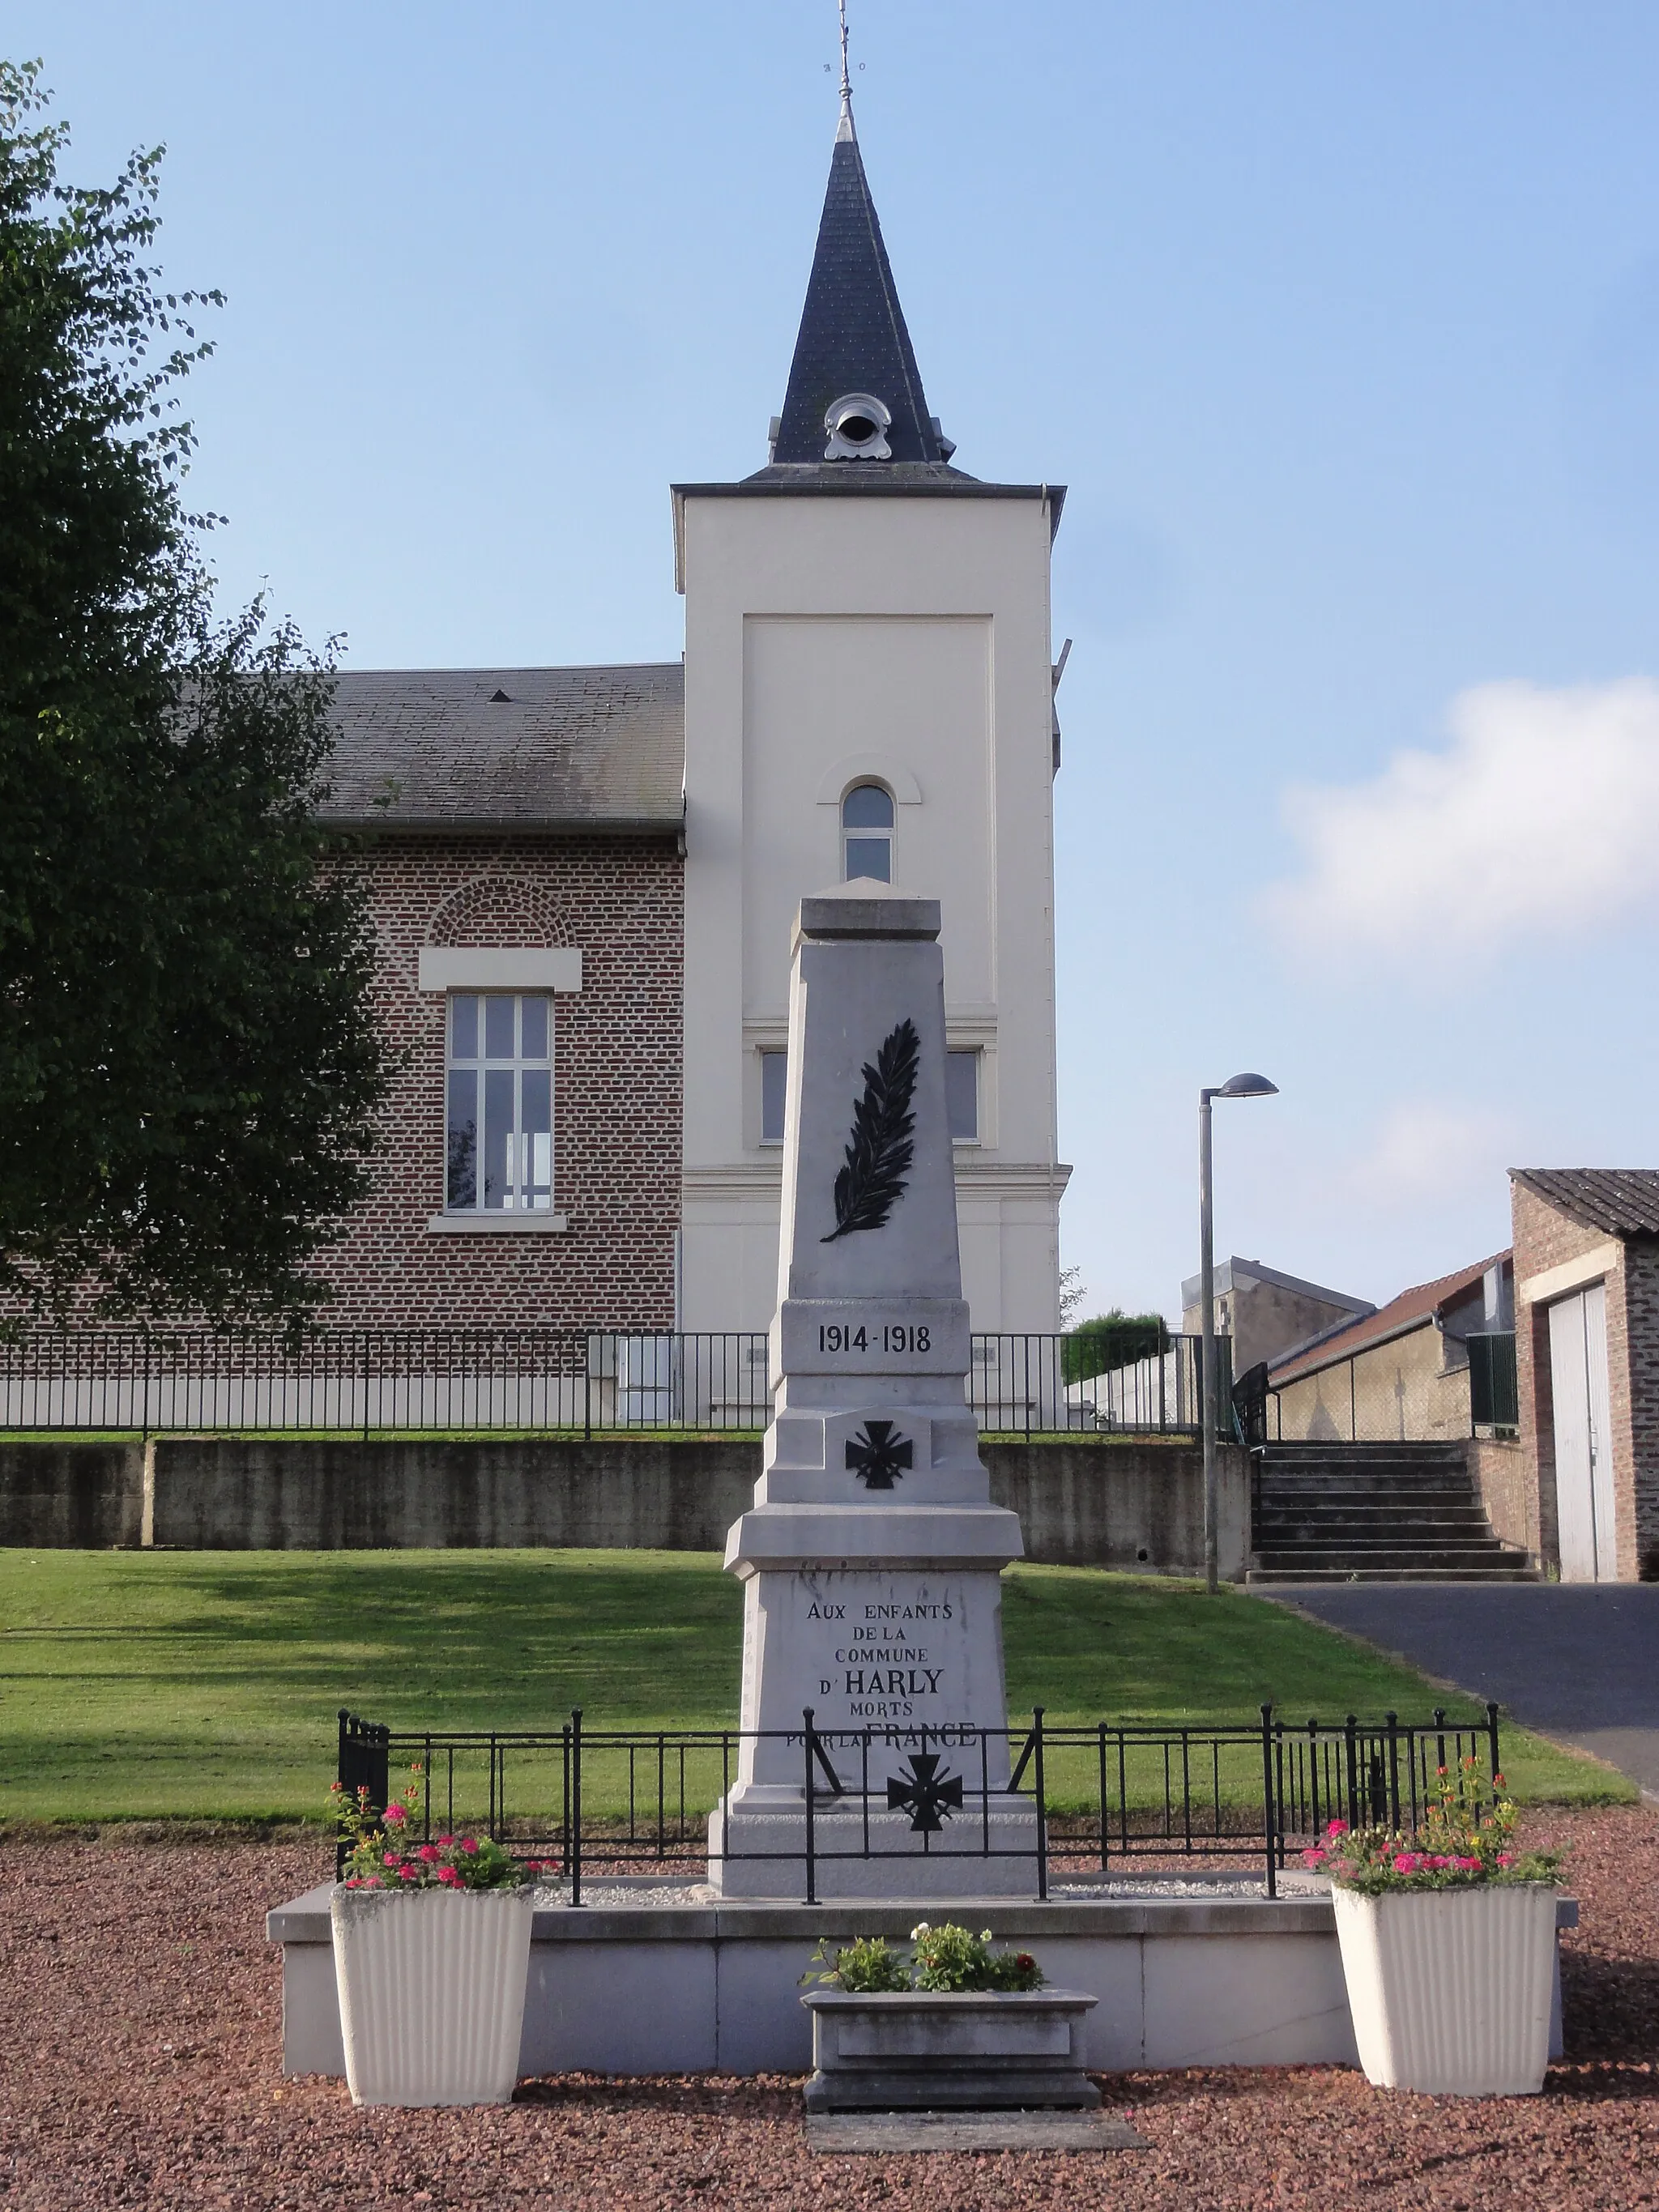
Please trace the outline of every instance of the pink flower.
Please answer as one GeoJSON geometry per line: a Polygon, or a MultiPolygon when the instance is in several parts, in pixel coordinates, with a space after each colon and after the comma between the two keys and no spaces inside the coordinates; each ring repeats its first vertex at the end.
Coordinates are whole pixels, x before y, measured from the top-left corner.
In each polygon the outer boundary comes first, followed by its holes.
{"type": "Polygon", "coordinates": [[[439,1845],[442,1847],[453,1846],[456,1840],[453,1834],[442,1834],[436,1839],[439,1845]]]}
{"type": "Polygon", "coordinates": [[[384,1886],[381,1877],[372,1875],[362,1878],[362,1886],[371,1889],[379,1888],[384,1886]]]}
{"type": "Polygon", "coordinates": [[[1507,1868],[1511,1867],[1516,1863],[1516,1856],[1513,1854],[1499,1854],[1498,1857],[1498,1863],[1500,1868],[1507,1868]]]}
{"type": "Polygon", "coordinates": [[[1340,1819],[1333,1819],[1328,1823],[1327,1834],[1333,1836],[1346,1833],[1348,1830],[1348,1822],[1340,1819]]]}
{"type": "Polygon", "coordinates": [[[526,1871],[532,1874],[539,1873],[542,1869],[544,1863],[540,1859],[532,1858],[525,1862],[526,1871]]]}
{"type": "Polygon", "coordinates": [[[1304,1867],[1316,1870],[1323,1867],[1328,1863],[1329,1854],[1322,1848],[1311,1848],[1303,1852],[1302,1857],[1304,1867]]]}
{"type": "Polygon", "coordinates": [[[418,1847],[416,1856],[424,1863],[430,1863],[437,1860],[441,1855],[438,1846],[428,1842],[418,1847]]]}
{"type": "Polygon", "coordinates": [[[389,1867],[397,1868],[400,1863],[400,1855],[395,1851],[389,1850],[382,1853],[382,1863],[389,1867]]]}
{"type": "Polygon", "coordinates": [[[1481,1865],[1481,1861],[1478,1856],[1465,1856],[1455,1858],[1453,1863],[1457,1869],[1462,1871],[1480,1871],[1481,1865]]]}
{"type": "Polygon", "coordinates": [[[464,1887],[461,1876],[453,1867],[443,1867],[439,1869],[437,1879],[440,1884],[454,1888],[460,1888],[464,1887]]]}
{"type": "Polygon", "coordinates": [[[394,1802],[386,1807],[384,1816],[387,1822],[395,1826],[403,1824],[408,1817],[406,1808],[400,1804],[394,1802]]]}
{"type": "Polygon", "coordinates": [[[462,1850],[470,1855],[476,1855],[480,1848],[477,1839],[469,1837],[463,1839],[460,1847],[462,1850]]]}
{"type": "Polygon", "coordinates": [[[1420,1863],[1417,1855],[1410,1852],[1401,1852],[1395,1856],[1392,1862],[1393,1869],[1395,1872],[1403,1875],[1413,1874],[1419,1870],[1420,1863]]]}
{"type": "Polygon", "coordinates": [[[404,1865],[398,1869],[399,1879],[405,1882],[416,1882],[419,1878],[417,1869],[410,1865],[404,1865]]]}
{"type": "Polygon", "coordinates": [[[347,1877],[343,1885],[349,1889],[356,1889],[361,1886],[361,1877],[347,1877]]]}

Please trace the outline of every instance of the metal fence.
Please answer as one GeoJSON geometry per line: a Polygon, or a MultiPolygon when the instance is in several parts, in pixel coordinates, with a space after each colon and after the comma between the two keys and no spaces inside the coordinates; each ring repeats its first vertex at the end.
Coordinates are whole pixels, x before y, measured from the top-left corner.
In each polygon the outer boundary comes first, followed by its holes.
{"type": "MultiPolygon", "coordinates": [[[[293,1343],[266,1333],[104,1328],[27,1332],[0,1341],[0,1431],[37,1431],[428,1433],[489,1431],[581,1434],[665,1430],[750,1431],[764,1427],[772,1412],[768,1341],[764,1332],[645,1332],[624,1328],[494,1328],[319,1329],[293,1343]]],[[[969,1400],[982,1430],[1026,1434],[1106,1431],[1196,1434],[1202,1395],[1199,1340],[1172,1337],[1168,1352],[1091,1374],[1090,1346],[1065,1335],[976,1334],[972,1340],[969,1400]]],[[[1222,1405],[1228,1402],[1225,1339],[1221,1340],[1222,1405]]]]}
{"type": "Polygon", "coordinates": [[[537,1856],[571,1883],[571,1903],[580,1905],[584,1876],[665,1869],[696,1881],[716,1861],[770,1860],[807,1903],[817,1902],[819,1870],[837,1860],[1025,1859],[1034,1896],[1046,1898],[1054,1876],[1192,1857],[1255,1862],[1273,1897],[1287,1856],[1322,1836],[1330,1820],[1410,1832],[1433,1793],[1437,1771],[1473,1753],[1484,1759],[1487,1778],[1501,1773],[1497,1705],[1487,1705],[1484,1723],[1449,1723],[1441,1708],[1425,1723],[1284,1721],[1267,1705],[1254,1723],[1050,1723],[1038,1706],[1028,1727],[991,1731],[969,1724],[820,1729],[808,1707],[796,1731],[599,1729],[585,1724],[581,1710],[547,1732],[397,1731],[340,1711],[337,1775],[343,1789],[382,1809],[394,1771],[419,1763],[424,1779],[419,1839],[459,1831],[486,1832],[520,1857],[537,1856]],[[736,1780],[744,1747],[781,1743],[802,1778],[803,1820],[779,1826],[777,1849],[711,1848],[707,1819],[736,1780]],[[902,1750],[908,1772],[872,1780],[902,1750]],[[908,1814],[909,1831],[894,1841],[891,1814],[908,1814]],[[1010,1823],[1010,1800],[1019,1801],[1030,1817],[1010,1823]]]}

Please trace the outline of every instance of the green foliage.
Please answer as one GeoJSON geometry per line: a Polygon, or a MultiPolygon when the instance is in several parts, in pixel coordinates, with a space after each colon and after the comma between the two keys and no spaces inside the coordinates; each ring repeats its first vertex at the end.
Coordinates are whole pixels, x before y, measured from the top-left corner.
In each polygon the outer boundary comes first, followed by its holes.
{"type": "Polygon", "coordinates": [[[829,1938],[822,1939],[801,1978],[803,1984],[825,1984],[850,1993],[894,1993],[907,1990],[912,1986],[908,1966],[902,1954],[892,1951],[884,1936],[856,1937],[850,1944],[830,1948],[829,1938]]]}
{"type": "Polygon", "coordinates": [[[1105,1315],[1084,1322],[1067,1333],[1061,1345],[1062,1378],[1067,1383],[1085,1380],[1148,1358],[1156,1358],[1170,1349],[1170,1334],[1161,1314],[1127,1315],[1115,1307],[1105,1315]]]}
{"type": "Polygon", "coordinates": [[[993,1952],[993,1931],[988,1929],[977,1936],[956,1923],[947,1923],[936,1928],[923,1921],[912,1930],[914,1986],[920,1990],[947,1992],[1034,1990],[1042,1985],[1044,1977],[1034,1957],[1024,1950],[993,1952]]]}
{"type": "Polygon", "coordinates": [[[912,1930],[909,1954],[892,1950],[884,1936],[864,1936],[830,1950],[828,1938],[820,1942],[801,1982],[827,1984],[853,1994],[879,1994],[915,1990],[949,1993],[1032,1990],[1043,1985],[1045,1977],[1034,1957],[1026,1951],[993,1950],[994,1934],[988,1928],[977,1936],[954,1923],[935,1927],[923,1921],[912,1930]]]}
{"type": "Polygon", "coordinates": [[[58,183],[67,126],[46,121],[37,68],[0,64],[0,1294],[29,1310],[62,1311],[82,1284],[109,1314],[188,1313],[226,1319],[296,1316],[320,1298],[305,1266],[366,1185],[362,1164],[390,1065],[368,1003],[374,952],[362,890],[314,819],[331,738],[331,653],[310,654],[291,626],[266,624],[263,603],[219,623],[197,539],[215,518],[186,514],[179,491],[193,435],[177,410],[179,381],[208,351],[190,318],[219,295],[165,291],[153,265],[159,150],[133,155],[111,186],[88,189],[58,183]]]}
{"type": "Polygon", "coordinates": [[[1502,1773],[1492,1776],[1493,1794],[1488,1796],[1477,1756],[1463,1759],[1455,1778],[1439,1769],[1435,1790],[1414,1835],[1376,1828],[1350,1829],[1340,1819],[1329,1822],[1324,1844],[1303,1854],[1304,1865],[1330,1875],[1338,1886],[1364,1893],[1553,1882],[1562,1863],[1562,1853],[1516,1850],[1517,1808],[1511,1799],[1496,1795],[1505,1784],[1502,1773]]]}

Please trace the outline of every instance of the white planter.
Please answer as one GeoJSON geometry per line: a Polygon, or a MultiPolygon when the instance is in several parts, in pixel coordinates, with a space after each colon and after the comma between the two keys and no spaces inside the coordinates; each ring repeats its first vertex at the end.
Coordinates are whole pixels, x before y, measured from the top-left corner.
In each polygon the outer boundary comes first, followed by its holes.
{"type": "Polygon", "coordinates": [[[1547,2063],[1555,1953],[1556,1892],[1546,1883],[1364,1895],[1337,1886],[1333,1893],[1344,1972],[1361,2064],[1371,2083],[1434,2094],[1478,2095],[1535,2094],[1541,2088],[1547,2063]]]}
{"type": "Polygon", "coordinates": [[[523,2024],[534,1898],[532,1888],[466,1892],[430,1889],[403,1893],[337,1887],[330,1897],[332,1939],[348,2081],[354,2104],[377,2106],[463,2106],[509,2101],[516,2081],[523,2024]]]}

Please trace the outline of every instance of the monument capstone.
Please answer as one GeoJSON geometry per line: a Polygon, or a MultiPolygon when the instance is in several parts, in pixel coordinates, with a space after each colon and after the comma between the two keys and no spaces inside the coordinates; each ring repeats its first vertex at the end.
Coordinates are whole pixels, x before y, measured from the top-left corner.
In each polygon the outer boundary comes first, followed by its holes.
{"type": "Polygon", "coordinates": [[[725,1564],[745,1583],[738,1778],[710,1820],[710,1881],[725,1895],[799,1895],[805,1848],[805,1710],[810,1708],[833,1776],[812,1798],[818,1893],[975,1897],[1030,1891],[1036,1828],[1030,1799],[1010,1792],[999,1573],[1024,1552],[1018,1516],[992,1504],[967,1392],[970,1322],[961,1288],[953,1161],[945,1100],[945,1036],[939,904],[864,880],[802,901],[794,934],[791,984],[778,1306],[769,1340],[774,1406],[753,1505],[730,1529],[725,1564]]]}

